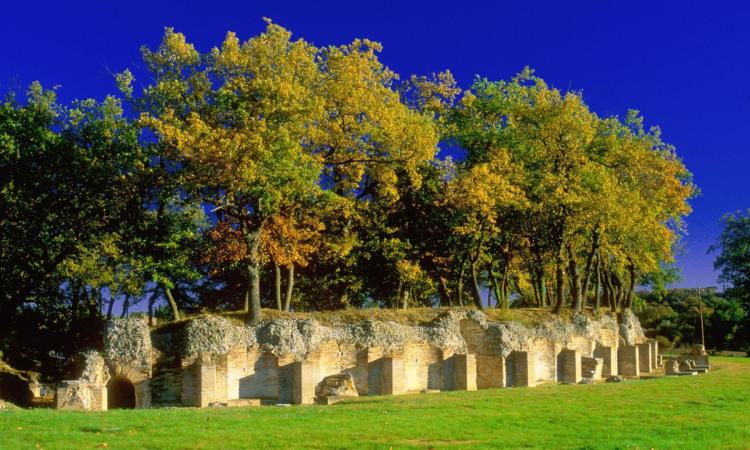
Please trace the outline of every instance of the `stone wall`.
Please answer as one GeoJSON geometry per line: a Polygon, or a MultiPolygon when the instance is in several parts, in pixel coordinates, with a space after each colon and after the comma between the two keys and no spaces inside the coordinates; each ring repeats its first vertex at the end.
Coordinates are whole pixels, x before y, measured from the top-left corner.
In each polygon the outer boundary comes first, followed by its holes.
{"type": "Polygon", "coordinates": [[[591,317],[577,314],[567,321],[552,315],[533,326],[517,322],[493,322],[478,310],[448,310],[439,313],[432,322],[416,325],[370,320],[325,326],[312,319],[279,318],[266,320],[255,326],[221,316],[202,316],[150,330],[143,320],[113,320],[106,328],[104,358],[112,376],[128,380],[136,389],[136,407],[163,405],[203,407],[236,403],[251,399],[269,403],[309,403],[329,392],[331,383],[345,382],[347,395],[391,395],[412,392],[442,390],[467,390],[535,385],[548,382],[578,382],[621,374],[630,375],[656,358],[656,347],[646,339],[634,315],[625,315],[620,324],[611,316],[591,317]],[[642,360],[638,357],[637,348],[648,347],[642,360]]]}

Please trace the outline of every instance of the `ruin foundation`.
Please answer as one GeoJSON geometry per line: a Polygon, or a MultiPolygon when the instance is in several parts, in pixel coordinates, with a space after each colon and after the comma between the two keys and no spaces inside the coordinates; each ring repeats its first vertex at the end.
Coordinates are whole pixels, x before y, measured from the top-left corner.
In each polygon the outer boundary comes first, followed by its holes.
{"type": "Polygon", "coordinates": [[[576,383],[601,379],[616,375],[635,376],[653,371],[658,361],[658,348],[655,341],[646,339],[635,317],[626,313],[619,323],[607,315],[595,319],[579,314],[567,322],[552,316],[535,326],[526,326],[516,322],[496,323],[477,310],[448,310],[441,312],[430,324],[410,326],[393,322],[375,321],[325,326],[311,319],[271,319],[254,326],[221,316],[199,316],[186,321],[152,329],[141,319],[117,319],[106,325],[104,356],[90,356],[89,367],[80,378],[60,383],[57,392],[59,409],[103,410],[120,407],[179,406],[199,407],[290,403],[294,404],[333,403],[346,396],[385,395],[446,390],[471,390],[517,386],[531,387],[548,382],[576,383]]]}

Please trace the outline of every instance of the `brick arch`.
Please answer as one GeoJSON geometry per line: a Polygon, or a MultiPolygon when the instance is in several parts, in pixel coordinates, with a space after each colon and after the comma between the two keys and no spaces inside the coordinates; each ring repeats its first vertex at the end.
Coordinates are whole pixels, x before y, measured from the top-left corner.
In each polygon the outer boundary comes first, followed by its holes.
{"type": "Polygon", "coordinates": [[[127,378],[121,376],[117,376],[110,379],[107,386],[108,409],[134,409],[136,405],[135,385],[127,378]]]}
{"type": "Polygon", "coordinates": [[[151,405],[150,374],[126,364],[110,364],[110,373],[112,377],[111,382],[116,379],[121,380],[123,386],[127,383],[132,384],[135,398],[134,401],[134,408],[138,409],[147,408],[151,405]]]}

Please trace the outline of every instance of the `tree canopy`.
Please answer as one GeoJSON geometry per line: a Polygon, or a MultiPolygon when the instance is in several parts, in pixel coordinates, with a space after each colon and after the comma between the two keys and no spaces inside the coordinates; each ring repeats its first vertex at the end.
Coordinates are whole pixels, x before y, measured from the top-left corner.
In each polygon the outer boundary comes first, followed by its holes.
{"type": "MultiPolygon", "coordinates": [[[[158,48],[142,48],[145,72],[125,70],[114,77],[119,93],[100,102],[85,100],[69,105],[58,104],[53,93],[34,83],[24,100],[10,95],[0,106],[0,285],[0,326],[11,331],[0,336],[0,348],[19,350],[25,324],[46,330],[27,342],[60,354],[98,338],[91,321],[99,321],[137,309],[168,320],[203,310],[245,310],[253,321],[260,320],[262,306],[288,310],[466,305],[482,308],[536,307],[623,310],[634,305],[636,285],[659,276],[674,257],[696,187],[673,147],[635,111],[602,118],[588,107],[581,92],[557,90],[527,68],[506,81],[478,77],[464,91],[448,72],[402,78],[380,61],[381,44],[365,39],[323,48],[293,37],[289,31],[267,19],[265,32],[244,41],[231,31],[217,47],[202,53],[181,33],[167,28],[158,48]]],[[[743,217],[729,218],[718,265],[737,288],[744,288],[737,248],[743,217]]]]}

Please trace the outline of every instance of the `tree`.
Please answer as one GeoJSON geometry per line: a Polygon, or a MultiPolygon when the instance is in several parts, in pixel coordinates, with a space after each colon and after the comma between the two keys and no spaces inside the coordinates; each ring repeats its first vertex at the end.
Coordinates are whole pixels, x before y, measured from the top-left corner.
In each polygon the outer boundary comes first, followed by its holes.
{"type": "MultiPolygon", "coordinates": [[[[303,41],[292,41],[289,32],[269,21],[266,32],[241,44],[233,33],[229,33],[221,47],[202,57],[180,34],[168,30],[160,47],[155,53],[146,53],[146,60],[152,62],[151,72],[170,71],[174,61],[183,61],[192,70],[187,75],[174,79],[175,89],[195,98],[179,110],[168,105],[161,114],[144,113],[142,123],[155,131],[162,142],[172,150],[170,157],[180,166],[181,179],[188,191],[221,212],[240,231],[247,249],[244,262],[248,291],[245,307],[257,322],[260,318],[260,248],[262,232],[268,221],[284,208],[301,202],[319,191],[320,165],[303,146],[308,141],[309,126],[320,117],[322,103],[313,91],[318,75],[314,48],[303,41]]],[[[186,71],[180,67],[179,76],[186,71]]]]}
{"type": "Polygon", "coordinates": [[[36,82],[31,86],[25,105],[10,97],[0,107],[0,208],[3,212],[0,222],[0,326],[3,330],[0,347],[26,364],[31,360],[38,361],[54,373],[56,364],[49,356],[50,351],[66,354],[77,347],[96,344],[104,297],[103,287],[108,286],[115,292],[133,280],[129,262],[122,250],[122,224],[128,216],[128,206],[133,199],[132,176],[146,158],[137,141],[137,130],[124,118],[120,102],[111,96],[100,103],[87,99],[66,107],[57,103],[54,92],[45,90],[36,82]]]}
{"type": "Polygon", "coordinates": [[[729,286],[728,293],[743,302],[746,313],[750,314],[750,210],[744,213],[740,212],[725,215],[722,219],[723,229],[717,245],[711,247],[710,251],[719,251],[713,266],[720,271],[719,280],[729,286]]]}

